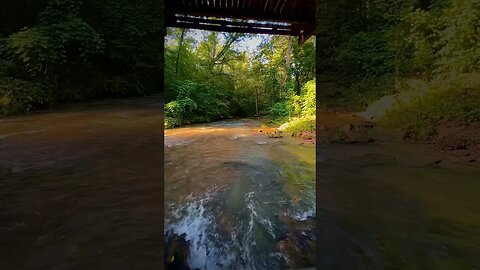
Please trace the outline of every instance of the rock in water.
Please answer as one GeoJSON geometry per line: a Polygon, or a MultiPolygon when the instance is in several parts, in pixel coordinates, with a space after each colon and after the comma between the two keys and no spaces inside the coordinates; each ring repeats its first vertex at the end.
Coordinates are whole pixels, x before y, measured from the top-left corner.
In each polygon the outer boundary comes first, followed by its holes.
{"type": "Polygon", "coordinates": [[[368,134],[364,129],[356,127],[352,124],[348,124],[339,129],[330,139],[329,141],[332,143],[343,143],[347,144],[360,143],[367,143],[375,141],[371,138],[370,138],[368,134]]]}
{"type": "Polygon", "coordinates": [[[166,255],[165,260],[166,268],[164,269],[171,270],[190,270],[187,262],[189,251],[189,241],[186,240],[184,235],[179,236],[175,234],[171,234],[167,236],[167,241],[165,249],[166,249],[166,255]]]}
{"type": "Polygon", "coordinates": [[[268,137],[271,138],[282,138],[283,136],[281,134],[277,133],[272,133],[271,135],[270,133],[268,137]]]}

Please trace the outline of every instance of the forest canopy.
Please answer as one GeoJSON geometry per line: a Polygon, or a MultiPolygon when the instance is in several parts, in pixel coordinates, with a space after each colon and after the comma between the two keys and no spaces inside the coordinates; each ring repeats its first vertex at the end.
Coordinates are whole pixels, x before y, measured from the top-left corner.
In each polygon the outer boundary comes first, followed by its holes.
{"type": "Polygon", "coordinates": [[[200,122],[206,122],[238,116],[250,116],[267,113],[276,118],[306,115],[315,115],[315,42],[313,38],[300,46],[293,37],[261,35],[261,41],[253,51],[248,50],[243,46],[257,36],[235,33],[225,33],[168,28],[165,46],[165,127],[171,127],[200,122]]]}

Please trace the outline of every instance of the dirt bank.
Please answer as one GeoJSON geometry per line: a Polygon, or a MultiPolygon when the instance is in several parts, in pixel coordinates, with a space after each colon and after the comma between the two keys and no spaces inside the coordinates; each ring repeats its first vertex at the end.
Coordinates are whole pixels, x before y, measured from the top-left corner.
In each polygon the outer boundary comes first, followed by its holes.
{"type": "Polygon", "coordinates": [[[441,150],[453,155],[454,155],[467,162],[480,164],[480,122],[475,122],[471,123],[463,121],[443,121],[435,126],[432,140],[435,146],[441,150]]]}

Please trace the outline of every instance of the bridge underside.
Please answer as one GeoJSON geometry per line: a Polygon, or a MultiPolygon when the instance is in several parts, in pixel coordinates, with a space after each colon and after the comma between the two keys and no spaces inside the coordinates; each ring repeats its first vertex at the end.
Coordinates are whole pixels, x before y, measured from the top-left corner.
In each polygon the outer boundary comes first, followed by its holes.
{"type": "Polygon", "coordinates": [[[166,18],[166,27],[172,27],[198,29],[214,31],[280,35],[286,35],[297,36],[300,44],[304,42],[310,37],[315,34],[315,0],[174,0],[165,2],[166,18]]]}

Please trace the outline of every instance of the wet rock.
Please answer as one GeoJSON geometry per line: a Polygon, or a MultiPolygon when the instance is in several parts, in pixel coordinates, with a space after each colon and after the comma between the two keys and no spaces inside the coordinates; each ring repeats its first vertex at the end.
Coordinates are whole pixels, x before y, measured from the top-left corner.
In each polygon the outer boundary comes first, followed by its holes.
{"type": "Polygon", "coordinates": [[[261,129],[259,129],[258,132],[263,132],[263,130],[261,129]]]}
{"type": "Polygon", "coordinates": [[[165,269],[170,270],[190,270],[187,263],[189,251],[189,242],[185,238],[186,235],[178,235],[171,233],[167,236],[167,240],[165,248],[166,252],[165,260],[165,265],[166,265],[165,269]]]}
{"type": "Polygon", "coordinates": [[[279,218],[288,228],[287,233],[282,237],[281,237],[277,243],[277,247],[284,256],[288,258],[289,266],[293,268],[301,268],[314,266],[315,260],[315,242],[316,240],[314,226],[315,220],[299,221],[284,215],[279,218]]]}
{"type": "Polygon", "coordinates": [[[374,142],[374,139],[370,138],[368,134],[364,129],[360,127],[356,127],[352,124],[351,123],[344,126],[338,130],[339,131],[335,133],[329,138],[330,143],[341,143],[348,144],[363,143],[367,143],[374,142]]]}
{"type": "Polygon", "coordinates": [[[352,131],[354,128],[353,124],[350,123],[340,128],[340,131],[347,132],[352,131]]]}
{"type": "Polygon", "coordinates": [[[436,135],[433,139],[434,144],[440,149],[449,153],[450,154],[457,156],[466,162],[472,163],[477,161],[480,157],[480,121],[472,122],[460,121],[444,120],[435,125],[436,135]]]}
{"type": "Polygon", "coordinates": [[[302,133],[301,137],[303,138],[301,139],[307,140],[311,140],[315,137],[310,133],[302,133]]]}
{"type": "Polygon", "coordinates": [[[304,141],[308,143],[313,143],[313,145],[316,141],[316,132],[314,131],[305,131],[301,132],[300,136],[304,141]]]}
{"type": "Polygon", "coordinates": [[[428,165],[431,166],[439,165],[443,160],[444,159],[438,159],[440,160],[436,160],[429,163],[428,165]]]}
{"type": "Polygon", "coordinates": [[[279,185],[280,183],[280,181],[275,179],[274,179],[270,182],[274,185],[279,185]]]}
{"type": "Polygon", "coordinates": [[[364,121],[363,123],[359,124],[359,127],[362,128],[373,128],[375,125],[375,123],[371,121],[364,121]]]}
{"type": "Polygon", "coordinates": [[[267,137],[272,138],[281,138],[284,136],[279,133],[274,132],[268,135],[270,136],[267,137]]]}

